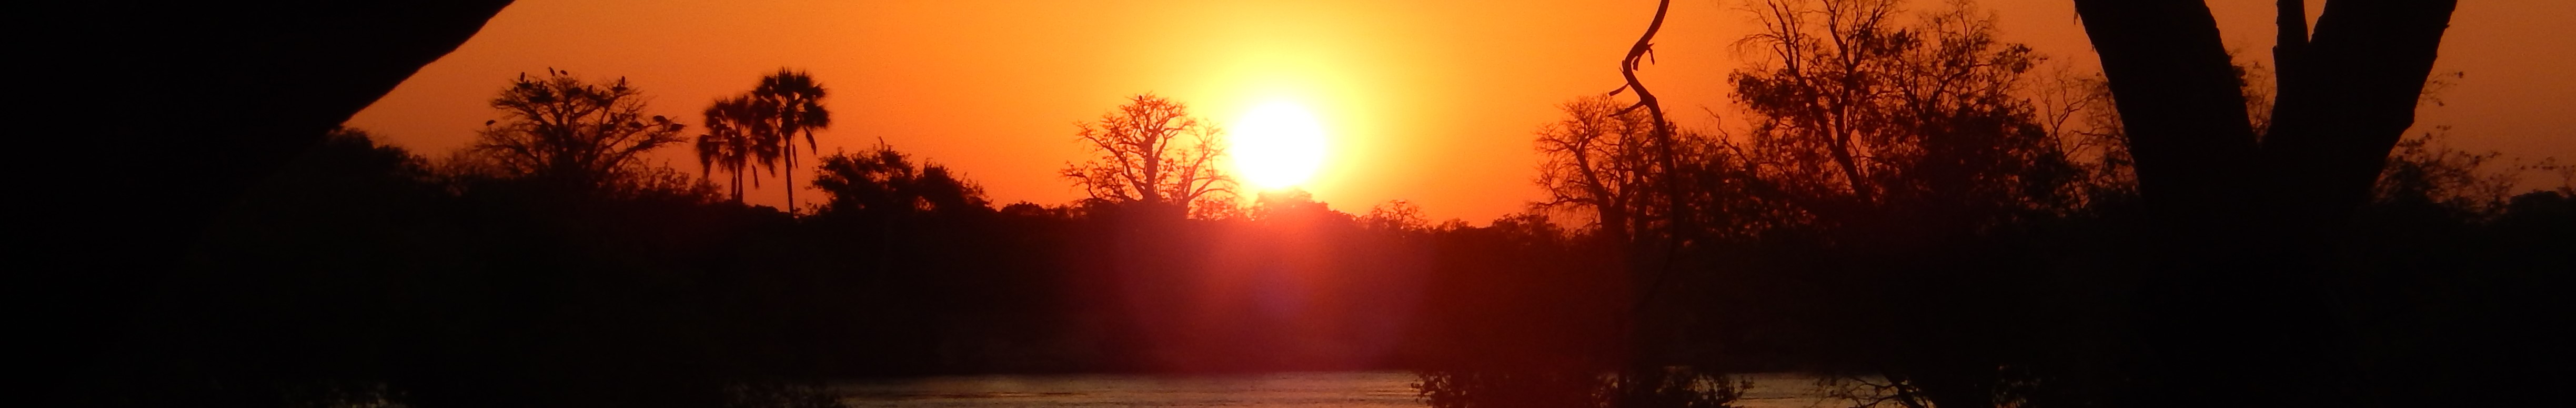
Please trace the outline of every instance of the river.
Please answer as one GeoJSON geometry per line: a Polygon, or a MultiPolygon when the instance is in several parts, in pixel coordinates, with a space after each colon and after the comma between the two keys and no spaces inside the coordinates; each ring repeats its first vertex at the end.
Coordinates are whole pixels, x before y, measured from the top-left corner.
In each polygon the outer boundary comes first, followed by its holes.
{"type": "MultiPolygon", "coordinates": [[[[1022,407],[1086,407],[1109,408],[1184,407],[1364,408],[1424,406],[1410,385],[1416,381],[1413,373],[1399,372],[1343,372],[1277,373],[1216,376],[1063,375],[1059,376],[972,376],[850,382],[835,387],[852,407],[949,408],[1022,407]]],[[[1754,386],[1735,406],[1751,408],[1804,408],[1848,406],[1822,397],[1811,376],[1779,374],[1752,374],[1754,386]]]]}

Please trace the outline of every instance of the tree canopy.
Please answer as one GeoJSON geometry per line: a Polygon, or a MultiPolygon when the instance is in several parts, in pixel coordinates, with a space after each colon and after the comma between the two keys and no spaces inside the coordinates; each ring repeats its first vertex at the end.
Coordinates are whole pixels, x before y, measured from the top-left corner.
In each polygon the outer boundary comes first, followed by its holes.
{"type": "Polygon", "coordinates": [[[664,116],[647,114],[646,98],[623,78],[605,83],[586,82],[568,72],[549,69],[545,77],[530,78],[523,73],[489,103],[503,117],[487,122],[473,148],[492,159],[507,175],[545,180],[574,190],[593,190],[637,173],[644,164],[642,156],[647,151],[684,140],[679,135],[685,126],[664,116]]]}
{"type": "Polygon", "coordinates": [[[1086,161],[1068,164],[1059,174],[1073,181],[1094,199],[1120,203],[1136,203],[1182,210],[1199,204],[1201,199],[1227,197],[1236,189],[1235,177],[1220,169],[1218,159],[1226,153],[1223,129],[1190,114],[1187,105],[1148,93],[1128,97],[1129,103],[1102,115],[1096,122],[1078,123],[1076,136],[1094,156],[1086,161]]]}

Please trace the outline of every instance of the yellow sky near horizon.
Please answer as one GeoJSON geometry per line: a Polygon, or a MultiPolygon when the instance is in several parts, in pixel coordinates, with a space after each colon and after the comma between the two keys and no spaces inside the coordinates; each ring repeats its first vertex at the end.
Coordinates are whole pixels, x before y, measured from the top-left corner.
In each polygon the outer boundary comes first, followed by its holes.
{"type": "MultiPolygon", "coordinates": [[[[1324,1],[886,2],[780,1],[734,2],[519,0],[456,51],[428,66],[347,123],[434,158],[470,144],[476,129],[497,115],[485,103],[514,76],[555,67],[589,78],[624,77],[651,97],[651,111],[693,124],[709,101],[750,89],[760,75],[784,67],[804,69],[830,88],[836,125],[818,134],[823,152],[864,149],[881,141],[979,181],[996,201],[1059,204],[1082,197],[1056,170],[1085,157],[1073,124],[1096,118],[1135,93],[1152,92],[1188,104],[1199,116],[1226,122],[1267,101],[1295,101],[1311,110],[1330,139],[1331,151],[1307,188],[1316,198],[1353,213],[1388,200],[1412,200],[1435,219],[1459,218],[1480,224],[1538,198],[1530,131],[1556,117],[1556,103],[1618,87],[1617,61],[1653,13],[1653,1],[1324,1]]],[[[2436,69],[2469,73],[2443,97],[2446,105],[2421,111],[2419,124],[2450,124],[2457,146],[2529,157],[2576,157],[2576,116],[2564,112],[2576,99],[2576,80],[2558,72],[2576,53],[2576,40],[2554,22],[2576,21],[2576,1],[2463,1],[2436,69]]],[[[1684,126],[1718,126],[1709,112],[1729,115],[1723,75],[1742,64],[1730,46],[1749,24],[1740,0],[1680,0],[1658,40],[1658,61],[1641,74],[1684,126]]],[[[2079,23],[2065,0],[1987,0],[2008,40],[2026,42],[2074,68],[2095,69],[2079,23]]],[[[2270,43],[2270,0],[2210,0],[2231,46],[2261,60],[2270,43]]],[[[655,153],[655,161],[696,172],[695,158],[683,145],[655,153]]],[[[749,196],[756,204],[783,205],[779,181],[771,177],[749,196]]],[[[797,194],[799,200],[818,203],[822,194],[797,194]]]]}

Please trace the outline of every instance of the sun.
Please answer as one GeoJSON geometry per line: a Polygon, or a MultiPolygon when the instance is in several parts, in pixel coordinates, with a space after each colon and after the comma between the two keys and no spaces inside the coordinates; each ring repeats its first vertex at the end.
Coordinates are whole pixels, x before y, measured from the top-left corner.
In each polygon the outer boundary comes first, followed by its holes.
{"type": "Polygon", "coordinates": [[[1314,175],[1320,167],[1326,155],[1326,138],[1321,126],[1313,114],[1301,105],[1282,101],[1263,104],[1250,110],[1233,124],[1234,132],[1229,150],[1237,173],[1244,182],[1260,190],[1278,190],[1301,185],[1314,175]]]}

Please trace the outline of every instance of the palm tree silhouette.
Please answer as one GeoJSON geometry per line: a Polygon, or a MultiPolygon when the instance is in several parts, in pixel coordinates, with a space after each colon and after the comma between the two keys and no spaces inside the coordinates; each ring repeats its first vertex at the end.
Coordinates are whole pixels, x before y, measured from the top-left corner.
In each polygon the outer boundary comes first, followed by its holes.
{"type": "MultiPolygon", "coordinates": [[[[696,150],[703,176],[717,170],[727,171],[731,176],[729,187],[732,201],[738,204],[742,202],[744,193],[745,172],[756,159],[766,164],[777,161],[778,145],[760,142],[758,135],[768,133],[774,123],[766,118],[773,112],[762,105],[761,101],[745,95],[716,101],[702,112],[707,131],[696,138],[696,150]]],[[[748,179],[757,186],[757,176],[748,179]]]]}
{"type": "MultiPolygon", "coordinates": [[[[796,187],[793,181],[797,153],[792,140],[801,133],[811,150],[817,148],[812,131],[829,128],[831,122],[829,112],[823,105],[826,89],[804,72],[783,68],[777,72],[763,78],[750,96],[769,113],[766,122],[773,124],[764,129],[756,129],[757,143],[774,146],[783,150],[787,173],[788,210],[791,215],[796,211],[793,193],[796,187]]],[[[777,163],[777,155],[756,158],[765,165],[777,163]]]]}

